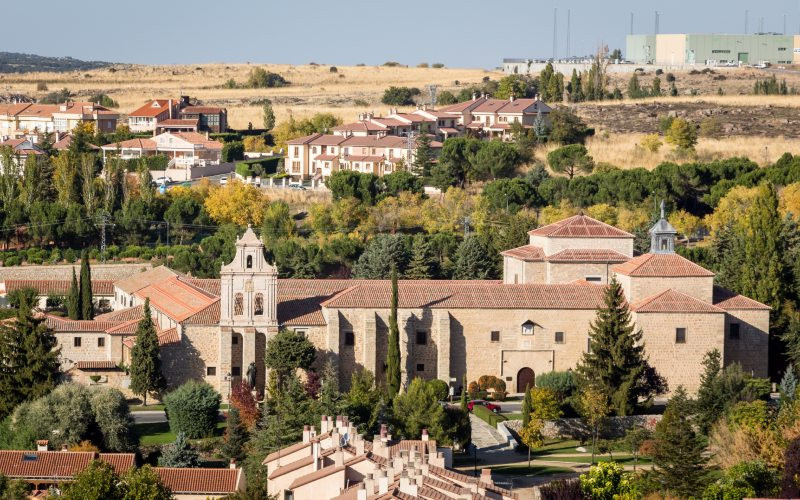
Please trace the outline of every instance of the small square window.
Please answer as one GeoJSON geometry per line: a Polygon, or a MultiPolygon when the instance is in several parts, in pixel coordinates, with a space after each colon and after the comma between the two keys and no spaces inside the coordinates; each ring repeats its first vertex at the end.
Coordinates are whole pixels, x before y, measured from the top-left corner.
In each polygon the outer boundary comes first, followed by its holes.
{"type": "Polygon", "coordinates": [[[423,364],[416,364],[416,371],[419,372],[424,372],[425,370],[425,365],[423,364]]]}
{"type": "Polygon", "coordinates": [[[512,381],[513,379],[513,377],[509,376],[508,376],[504,379],[507,381],[512,381]]]}
{"type": "Polygon", "coordinates": [[[677,343],[682,343],[680,344],[686,343],[686,328],[676,328],[676,332],[675,341],[677,343]]]}
{"type": "Polygon", "coordinates": [[[232,345],[237,345],[238,343],[238,335],[234,334],[233,336],[232,334],[231,341],[232,345]]]}
{"type": "Polygon", "coordinates": [[[565,342],[564,337],[565,339],[564,332],[555,332],[555,343],[559,344],[563,344],[565,342]]]}
{"type": "Polygon", "coordinates": [[[105,338],[103,337],[98,337],[97,342],[97,346],[101,348],[105,346],[105,338]]]}
{"type": "Polygon", "coordinates": [[[732,340],[739,340],[740,336],[740,324],[738,323],[731,323],[729,326],[729,338],[732,340]]]}
{"type": "Polygon", "coordinates": [[[346,346],[354,346],[355,343],[354,334],[352,331],[346,331],[344,334],[344,341],[346,346]]]}
{"type": "Polygon", "coordinates": [[[207,367],[207,376],[216,376],[216,367],[207,367]]]}
{"type": "Polygon", "coordinates": [[[427,332],[425,331],[417,331],[416,334],[416,344],[419,345],[426,345],[427,343],[427,332]]]}
{"type": "Polygon", "coordinates": [[[232,371],[231,372],[232,376],[237,377],[239,377],[241,374],[241,368],[237,366],[238,367],[232,367],[232,371]]]}
{"type": "Polygon", "coordinates": [[[528,322],[522,324],[522,335],[533,335],[534,333],[534,325],[532,322],[528,321],[528,322]]]}
{"type": "Polygon", "coordinates": [[[588,338],[587,339],[587,353],[591,353],[592,352],[591,345],[591,337],[590,337],[588,338]]]}
{"type": "Polygon", "coordinates": [[[585,281],[590,282],[602,282],[602,277],[600,276],[585,276],[585,281]]]}
{"type": "Polygon", "coordinates": [[[499,342],[500,340],[500,332],[498,331],[492,331],[491,334],[491,342],[499,342]]]}
{"type": "Polygon", "coordinates": [[[82,341],[81,337],[74,337],[73,342],[74,347],[81,347],[82,341]]]}

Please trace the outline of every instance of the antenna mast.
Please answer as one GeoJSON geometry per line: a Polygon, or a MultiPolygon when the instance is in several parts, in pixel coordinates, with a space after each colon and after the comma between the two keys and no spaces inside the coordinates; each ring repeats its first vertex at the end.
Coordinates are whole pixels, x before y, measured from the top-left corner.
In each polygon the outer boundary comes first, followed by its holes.
{"type": "Polygon", "coordinates": [[[557,56],[557,8],[554,8],[553,29],[553,52],[552,57],[554,61],[557,56]]]}
{"type": "Polygon", "coordinates": [[[567,9],[567,18],[566,41],[566,57],[569,58],[571,57],[570,43],[571,23],[571,9],[567,9]]]}

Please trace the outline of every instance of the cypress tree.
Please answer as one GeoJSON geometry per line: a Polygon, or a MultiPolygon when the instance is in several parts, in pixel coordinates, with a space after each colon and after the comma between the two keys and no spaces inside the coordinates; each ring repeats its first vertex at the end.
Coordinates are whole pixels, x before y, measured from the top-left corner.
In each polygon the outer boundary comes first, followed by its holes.
{"type": "Polygon", "coordinates": [[[67,298],[67,307],[68,317],[73,320],[78,320],[81,316],[80,292],[79,291],[78,283],[74,267],[72,268],[72,279],[70,289],[67,298]]]}
{"type": "Polygon", "coordinates": [[[467,380],[466,375],[463,376],[462,384],[461,399],[460,404],[462,412],[468,412],[467,384],[467,380]]]}
{"type": "Polygon", "coordinates": [[[225,438],[225,442],[221,449],[222,455],[230,460],[232,459],[240,462],[246,457],[245,448],[248,438],[248,432],[245,426],[242,422],[237,408],[232,407],[228,413],[227,424],[227,428],[225,438]]]}
{"type": "Polygon", "coordinates": [[[131,352],[130,383],[130,388],[133,393],[142,396],[144,405],[146,405],[148,393],[162,391],[167,385],[161,370],[160,349],[156,329],[152,320],[148,298],[144,305],[144,316],[138,325],[136,333],[136,341],[131,352]]]}
{"type": "Polygon", "coordinates": [[[522,412],[522,428],[526,428],[531,419],[532,405],[532,397],[530,388],[529,384],[526,384],[524,399],[523,400],[521,412],[522,412]]]}
{"type": "Polygon", "coordinates": [[[390,399],[394,397],[400,390],[401,376],[400,341],[397,314],[399,296],[398,289],[398,285],[397,268],[393,264],[391,272],[391,288],[392,286],[389,325],[389,331],[386,366],[386,380],[387,392],[390,399]]]}
{"type": "Polygon", "coordinates": [[[581,385],[595,388],[607,396],[617,415],[631,415],[636,408],[639,398],[647,399],[665,390],[665,383],[650,365],[644,355],[644,346],[641,341],[643,333],[635,328],[620,284],[613,278],[606,290],[603,307],[597,313],[596,319],[590,326],[590,351],[584,354],[576,369],[581,385]]]}
{"type": "Polygon", "coordinates": [[[81,258],[80,285],[80,293],[81,319],[86,320],[90,320],[94,318],[93,301],[91,283],[91,272],[89,264],[88,253],[84,249],[81,258]]]}
{"type": "Polygon", "coordinates": [[[707,460],[703,455],[704,447],[702,440],[694,431],[691,419],[691,402],[687,397],[685,391],[681,385],[670,400],[661,421],[657,424],[654,436],[655,440],[655,451],[653,456],[655,481],[666,491],[681,498],[688,498],[702,491],[707,482],[708,472],[705,467],[707,460]]]}

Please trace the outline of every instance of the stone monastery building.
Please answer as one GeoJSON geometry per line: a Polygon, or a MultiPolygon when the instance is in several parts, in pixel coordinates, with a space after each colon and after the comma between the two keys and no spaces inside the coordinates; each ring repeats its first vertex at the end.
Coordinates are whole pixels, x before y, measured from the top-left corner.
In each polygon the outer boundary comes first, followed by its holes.
{"type": "MultiPolygon", "coordinates": [[[[698,389],[704,353],[718,348],[725,364],[740,362],[745,371],[761,378],[767,374],[769,307],[714,285],[714,274],[674,253],[675,231],[663,218],[651,229],[652,251],[633,257],[633,235],[581,214],[531,231],[529,245],[505,251],[503,281],[400,281],[399,286],[399,319],[404,384],[412,377],[440,378],[458,389],[464,376],[470,381],[487,374],[503,378],[510,392],[522,391],[538,374],[574,368],[588,348],[588,329],[603,301],[605,286],[613,276],[622,284],[636,324],[642,329],[648,359],[674,390],[681,383],[690,391],[698,389]]],[[[73,379],[89,382],[91,377],[125,389],[129,382],[125,372],[144,300],[148,298],[159,330],[164,373],[171,387],[190,379],[206,380],[225,397],[254,362],[257,373],[257,390],[263,390],[265,380],[264,353],[267,339],[282,327],[304,333],[320,350],[319,360],[329,355],[339,368],[341,386],[347,387],[355,367],[370,369],[380,381],[384,378],[391,285],[387,280],[324,280],[278,279],[276,268],[265,259],[263,244],[250,228],[237,240],[234,260],[221,268],[221,279],[194,279],[162,266],[113,282],[112,311],[85,322],[47,316],[47,322],[55,331],[62,350],[63,368],[73,379]]]]}

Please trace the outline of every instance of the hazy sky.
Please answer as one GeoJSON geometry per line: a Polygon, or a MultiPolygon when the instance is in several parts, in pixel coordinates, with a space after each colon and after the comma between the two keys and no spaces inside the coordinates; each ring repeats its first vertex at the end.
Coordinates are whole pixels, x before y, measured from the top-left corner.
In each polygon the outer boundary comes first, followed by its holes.
{"type": "Polygon", "coordinates": [[[0,50],[131,63],[270,62],[298,64],[312,62],[345,65],[363,63],[371,65],[393,60],[406,64],[442,62],[451,67],[497,67],[503,57],[551,57],[553,50],[553,8],[558,7],[558,56],[565,56],[567,9],[571,9],[571,54],[591,54],[600,42],[622,49],[630,26],[630,12],[634,13],[634,31],[651,33],[654,29],[654,10],[660,10],[660,32],[744,32],[745,9],[749,9],[749,32],[758,31],[762,20],[764,31],[783,31],[785,13],[788,33],[797,33],[800,28],[800,0],[672,0],[668,2],[648,0],[495,1],[459,0],[134,0],[75,0],[68,2],[43,0],[25,14],[36,18],[25,22],[1,22],[0,50]]]}

